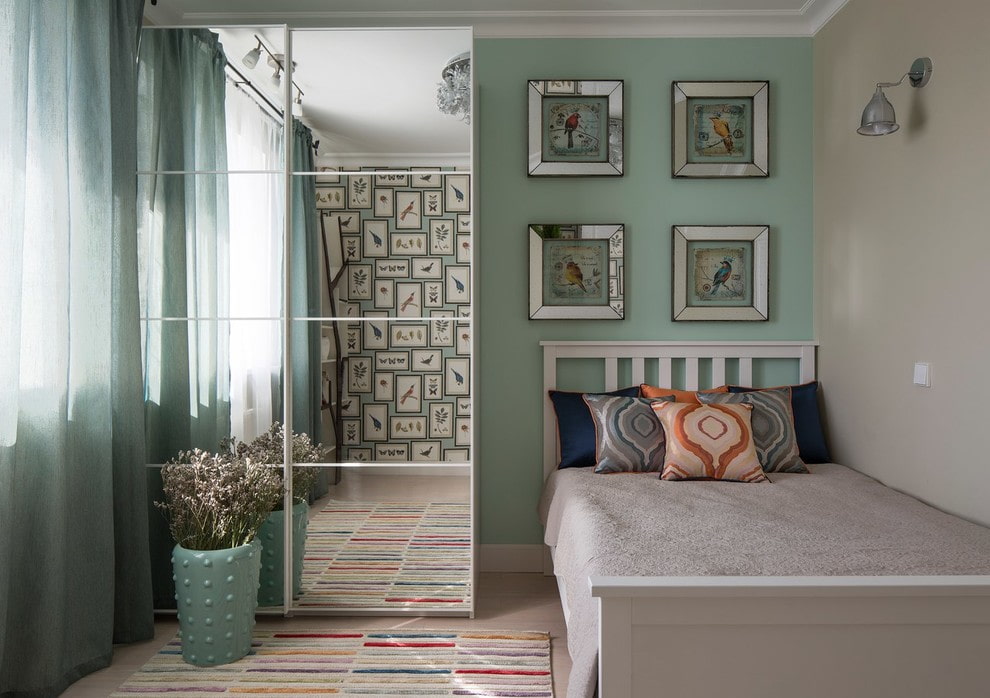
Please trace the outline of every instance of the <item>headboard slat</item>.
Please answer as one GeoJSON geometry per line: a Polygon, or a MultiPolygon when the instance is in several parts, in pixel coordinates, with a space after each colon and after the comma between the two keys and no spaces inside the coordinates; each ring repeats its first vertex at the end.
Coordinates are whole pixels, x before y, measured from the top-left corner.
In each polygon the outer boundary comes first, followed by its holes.
{"type": "Polygon", "coordinates": [[[739,384],[745,386],[752,386],[753,364],[752,357],[739,357],[739,364],[738,372],[739,376],[739,384]]]}
{"type": "Polygon", "coordinates": [[[698,390],[699,386],[699,358],[692,356],[685,358],[685,389],[690,390],[698,390]]]}
{"type": "Polygon", "coordinates": [[[631,378],[631,385],[639,385],[645,382],[645,357],[633,357],[631,361],[632,365],[631,378]]]}
{"type": "Polygon", "coordinates": [[[669,357],[660,357],[658,361],[658,382],[660,387],[670,387],[672,380],[672,359],[669,357]]]}
{"type": "Polygon", "coordinates": [[[712,380],[711,387],[718,387],[724,385],[726,382],[726,362],[725,358],[720,356],[712,358],[712,380]]]}
{"type": "Polygon", "coordinates": [[[608,392],[616,390],[618,387],[618,359],[613,356],[605,358],[605,390],[608,392]]]}

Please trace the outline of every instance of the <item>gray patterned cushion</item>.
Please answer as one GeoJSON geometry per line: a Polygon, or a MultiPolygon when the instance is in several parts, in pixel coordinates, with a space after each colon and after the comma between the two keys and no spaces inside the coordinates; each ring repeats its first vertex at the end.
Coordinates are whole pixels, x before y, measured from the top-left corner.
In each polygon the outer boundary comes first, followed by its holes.
{"type": "Polygon", "coordinates": [[[649,399],[634,397],[613,397],[591,394],[583,396],[596,428],[596,473],[637,472],[653,472],[662,470],[665,450],[664,433],[658,418],[651,408],[652,403],[673,401],[673,398],[649,399]]]}
{"type": "Polygon", "coordinates": [[[739,403],[752,405],[752,430],[758,458],[765,472],[807,473],[807,468],[801,459],[797,442],[789,387],[747,393],[699,393],[699,400],[703,403],[739,403]]]}

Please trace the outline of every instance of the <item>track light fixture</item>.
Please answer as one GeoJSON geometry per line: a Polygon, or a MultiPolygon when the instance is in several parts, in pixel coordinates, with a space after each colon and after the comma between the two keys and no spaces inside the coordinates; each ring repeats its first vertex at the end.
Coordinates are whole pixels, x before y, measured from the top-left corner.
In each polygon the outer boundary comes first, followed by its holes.
{"type": "Polygon", "coordinates": [[[253,69],[257,64],[260,58],[261,52],[261,40],[258,38],[258,45],[244,56],[242,60],[243,64],[248,68],[253,69]]]}
{"type": "MultiPolygon", "coordinates": [[[[285,70],[285,55],[281,53],[273,53],[265,44],[256,33],[254,37],[258,44],[243,57],[242,62],[249,68],[256,68],[263,51],[267,56],[267,65],[274,70],[267,82],[276,90],[282,88],[282,75],[285,70]]],[[[302,100],[303,92],[293,80],[291,85],[297,93],[292,106],[292,112],[294,116],[302,116],[302,100]]],[[[295,62],[293,62],[293,70],[295,67],[295,62]]]]}

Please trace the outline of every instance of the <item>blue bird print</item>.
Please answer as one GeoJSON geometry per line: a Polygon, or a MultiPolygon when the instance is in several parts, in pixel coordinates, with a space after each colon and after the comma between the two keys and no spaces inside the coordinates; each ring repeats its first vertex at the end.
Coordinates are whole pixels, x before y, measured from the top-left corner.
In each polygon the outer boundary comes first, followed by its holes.
{"type": "Polygon", "coordinates": [[[382,238],[377,235],[372,231],[368,230],[376,247],[381,247],[383,242],[382,238]]]}
{"type": "Polygon", "coordinates": [[[453,191],[458,202],[463,202],[465,198],[464,193],[455,186],[451,184],[451,188],[453,191]]]}
{"type": "Polygon", "coordinates": [[[465,290],[465,284],[460,280],[453,276],[450,277],[454,282],[456,289],[458,293],[463,293],[465,290]]]}
{"type": "Polygon", "coordinates": [[[376,339],[381,339],[383,335],[382,331],[379,327],[369,323],[372,330],[376,339]]]}
{"type": "Polygon", "coordinates": [[[373,426],[376,431],[381,431],[382,425],[381,421],[376,418],[372,415],[368,415],[372,421],[373,426]]]}
{"type": "Polygon", "coordinates": [[[456,381],[457,385],[464,385],[464,377],[458,372],[455,369],[451,368],[451,372],[456,381]]]}
{"type": "Polygon", "coordinates": [[[714,276],[710,295],[714,295],[720,286],[724,287],[730,276],[732,271],[731,258],[724,258],[720,267],[716,272],[714,276]]]}

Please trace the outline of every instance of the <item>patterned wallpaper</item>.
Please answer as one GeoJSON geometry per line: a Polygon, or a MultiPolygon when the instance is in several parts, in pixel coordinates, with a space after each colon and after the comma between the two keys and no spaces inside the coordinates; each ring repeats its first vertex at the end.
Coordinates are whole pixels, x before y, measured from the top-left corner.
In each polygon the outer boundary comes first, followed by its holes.
{"type": "Polygon", "coordinates": [[[342,340],[347,358],[342,406],[344,461],[468,461],[471,430],[471,228],[470,174],[436,169],[435,173],[351,175],[317,185],[317,205],[321,213],[326,244],[337,245],[348,266],[338,292],[340,316],[362,319],[344,324],[342,340]]]}

